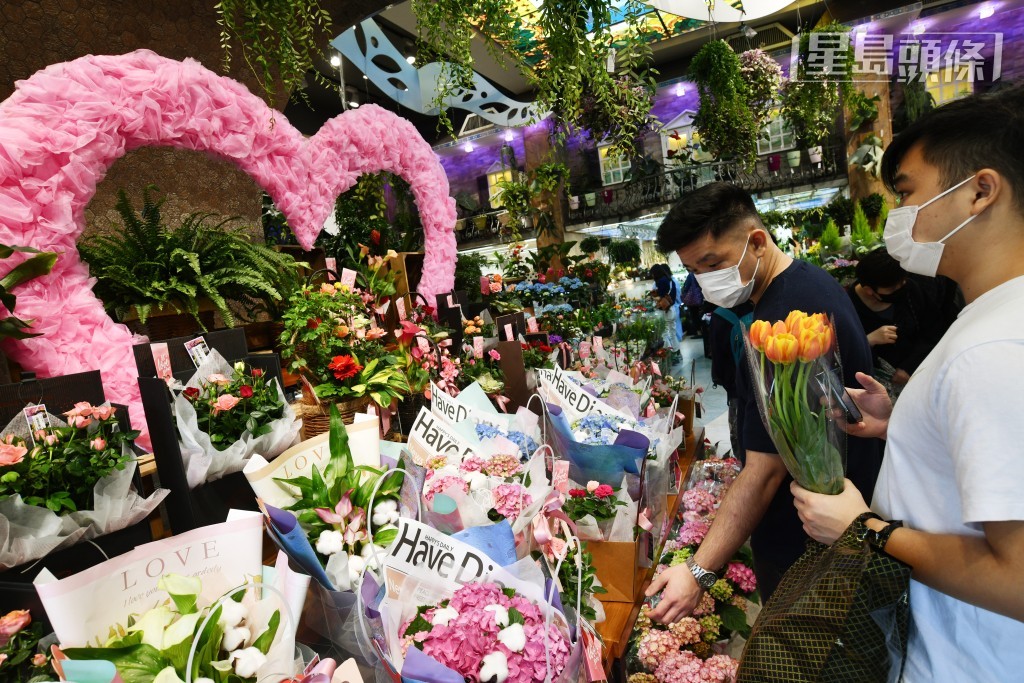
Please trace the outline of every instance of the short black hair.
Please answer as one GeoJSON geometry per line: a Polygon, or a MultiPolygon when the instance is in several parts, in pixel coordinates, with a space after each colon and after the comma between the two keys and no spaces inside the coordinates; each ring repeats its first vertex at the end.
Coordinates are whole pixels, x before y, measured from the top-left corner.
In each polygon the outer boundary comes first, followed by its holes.
{"type": "Polygon", "coordinates": [[[895,193],[895,180],[901,160],[914,145],[921,144],[924,159],[939,169],[941,181],[948,188],[968,178],[982,168],[993,168],[1006,178],[1018,210],[1024,214],[1024,130],[1024,86],[1014,85],[987,93],[968,97],[935,108],[914,122],[893,139],[883,156],[881,172],[883,183],[895,193]]]}
{"type": "Polygon", "coordinates": [[[857,264],[855,270],[857,281],[862,285],[876,289],[882,287],[887,288],[896,286],[903,282],[907,274],[901,267],[898,261],[891,256],[884,247],[880,247],[862,257],[857,264]]]}
{"type": "Polygon", "coordinates": [[[660,264],[655,264],[650,268],[649,273],[650,279],[657,280],[663,277],[671,277],[671,271],[668,265],[659,263],[660,264]]]}
{"type": "Polygon", "coordinates": [[[659,228],[656,239],[656,247],[662,253],[674,252],[709,234],[716,239],[743,220],[754,217],[760,225],[760,218],[750,193],[738,186],[724,182],[715,182],[684,194],[668,213],[659,228]]]}

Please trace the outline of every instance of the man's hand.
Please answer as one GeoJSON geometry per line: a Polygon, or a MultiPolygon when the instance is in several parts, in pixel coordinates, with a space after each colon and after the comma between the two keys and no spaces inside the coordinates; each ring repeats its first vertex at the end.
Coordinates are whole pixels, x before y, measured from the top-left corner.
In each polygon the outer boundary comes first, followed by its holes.
{"type": "Polygon", "coordinates": [[[905,385],[909,382],[910,378],[910,374],[902,369],[897,369],[892,376],[892,383],[900,385],[905,385]]]}
{"type": "Polygon", "coordinates": [[[878,328],[866,336],[871,347],[891,344],[897,342],[897,328],[893,325],[887,325],[878,328]]]}
{"type": "Polygon", "coordinates": [[[822,543],[829,544],[835,542],[859,515],[870,510],[862,495],[849,479],[845,479],[843,492],[836,495],[819,494],[808,491],[793,481],[790,486],[796,508],[804,530],[809,536],[822,543]]]}
{"type": "Polygon", "coordinates": [[[661,600],[656,607],[649,612],[650,619],[666,624],[673,623],[690,614],[700,602],[703,592],[689,568],[684,563],[667,569],[654,578],[645,595],[649,597],[663,591],[661,600]]]}
{"type": "Polygon", "coordinates": [[[887,433],[888,421],[892,411],[892,403],[884,386],[867,374],[858,372],[855,376],[864,389],[847,388],[847,391],[862,413],[862,420],[858,423],[848,423],[838,419],[837,424],[852,436],[865,437],[885,438],[887,433]]]}

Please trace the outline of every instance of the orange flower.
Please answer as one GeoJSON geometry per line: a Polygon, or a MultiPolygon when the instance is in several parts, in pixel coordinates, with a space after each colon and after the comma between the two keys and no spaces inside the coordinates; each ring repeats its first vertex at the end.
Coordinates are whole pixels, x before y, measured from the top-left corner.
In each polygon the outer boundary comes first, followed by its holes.
{"type": "Polygon", "coordinates": [[[792,364],[797,359],[799,348],[799,343],[797,339],[794,335],[784,332],[772,336],[767,339],[765,347],[765,355],[771,362],[786,365],[792,364]]]}
{"type": "Polygon", "coordinates": [[[810,330],[803,330],[799,342],[798,355],[800,362],[810,362],[821,356],[823,351],[821,343],[822,339],[820,335],[810,330]]]}
{"type": "Polygon", "coordinates": [[[829,352],[833,349],[833,331],[831,325],[825,325],[823,329],[819,334],[822,351],[822,355],[829,352]]]}
{"type": "Polygon", "coordinates": [[[805,312],[798,310],[792,310],[785,319],[785,324],[788,332],[796,336],[800,334],[802,322],[808,318],[808,316],[805,312]]]}
{"type": "Polygon", "coordinates": [[[346,325],[340,325],[335,328],[334,332],[337,338],[342,339],[346,337],[350,334],[350,328],[346,325]]]}
{"type": "Polygon", "coordinates": [[[749,337],[752,345],[759,351],[763,350],[767,338],[771,335],[772,329],[771,325],[766,321],[762,320],[758,320],[753,322],[749,330],[749,337]]]}
{"type": "Polygon", "coordinates": [[[492,277],[495,282],[502,283],[503,279],[501,274],[494,274],[492,277]]]}
{"type": "Polygon", "coordinates": [[[785,322],[781,321],[777,321],[773,324],[771,333],[774,335],[785,334],[790,333],[788,328],[785,322]]]}

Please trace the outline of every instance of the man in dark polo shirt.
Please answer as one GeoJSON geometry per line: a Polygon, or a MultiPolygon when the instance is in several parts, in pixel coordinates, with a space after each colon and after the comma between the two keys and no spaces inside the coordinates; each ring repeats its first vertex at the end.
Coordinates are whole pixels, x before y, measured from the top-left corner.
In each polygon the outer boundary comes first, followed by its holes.
{"type": "MultiPolygon", "coordinates": [[[[833,316],[846,386],[853,385],[856,372],[871,373],[872,357],[867,338],[848,295],[828,273],[810,264],[790,258],[772,242],[747,191],[727,183],[712,183],[684,196],[671,210],[658,230],[657,245],[661,252],[674,251],[697,278],[707,302],[731,308],[747,301],[754,303],[754,319],[783,320],[792,309],[833,316]]],[[[689,615],[699,602],[705,586],[710,585],[736,551],[751,537],[755,572],[763,599],[768,599],[786,571],[803,553],[807,539],[794,507],[789,485],[791,480],[760,417],[747,368],[737,374],[742,447],[745,454],[743,470],[726,494],[709,533],[690,562],[665,570],[651,585],[647,595],[663,594],[651,617],[667,624],[689,615]]],[[[881,464],[883,445],[879,440],[850,437],[847,443],[847,476],[862,490],[872,490],[881,464]]]]}

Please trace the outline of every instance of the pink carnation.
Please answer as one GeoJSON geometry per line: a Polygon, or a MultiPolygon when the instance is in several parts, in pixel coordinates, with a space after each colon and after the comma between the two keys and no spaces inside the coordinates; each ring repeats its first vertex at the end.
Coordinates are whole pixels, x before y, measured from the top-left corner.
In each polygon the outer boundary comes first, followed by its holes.
{"type": "Polygon", "coordinates": [[[495,501],[494,510],[510,521],[518,518],[524,508],[532,504],[532,497],[519,483],[507,483],[498,485],[491,491],[495,501]]]}
{"type": "Polygon", "coordinates": [[[649,668],[654,669],[654,674],[659,683],[704,683],[701,676],[703,667],[702,662],[696,655],[689,651],[682,651],[676,650],[659,658],[655,665],[649,668]]]}
{"type": "Polygon", "coordinates": [[[640,640],[637,650],[637,655],[641,663],[650,670],[654,670],[663,659],[671,653],[677,652],[680,646],[678,639],[670,632],[651,628],[640,640]]]}
{"type": "Polygon", "coordinates": [[[741,592],[749,594],[755,591],[757,587],[757,582],[756,577],[752,569],[741,563],[734,562],[729,564],[724,575],[726,579],[735,583],[741,592]]]}
{"type": "Polygon", "coordinates": [[[710,528],[710,524],[703,521],[688,521],[684,523],[679,535],[679,541],[684,545],[699,545],[703,540],[710,528]]]}
{"type": "Polygon", "coordinates": [[[427,503],[431,503],[436,494],[441,493],[450,488],[455,488],[465,493],[469,491],[469,484],[463,479],[456,475],[433,476],[428,480],[424,489],[424,498],[427,503]]]}

